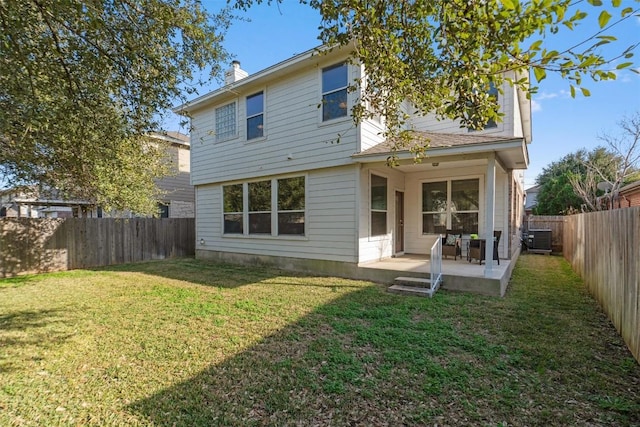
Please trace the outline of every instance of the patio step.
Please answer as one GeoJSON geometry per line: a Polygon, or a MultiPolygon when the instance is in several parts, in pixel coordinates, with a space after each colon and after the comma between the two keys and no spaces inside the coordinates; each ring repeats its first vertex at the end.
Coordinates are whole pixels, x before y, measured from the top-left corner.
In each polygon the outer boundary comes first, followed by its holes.
{"type": "Polygon", "coordinates": [[[394,284],[387,289],[387,292],[405,295],[432,297],[435,290],[431,290],[431,280],[426,278],[404,277],[398,277],[394,279],[394,284]]]}
{"type": "Polygon", "coordinates": [[[394,280],[394,285],[399,285],[411,287],[423,287],[429,288],[431,285],[431,281],[429,278],[407,277],[396,277],[394,280]]]}
{"type": "Polygon", "coordinates": [[[394,284],[387,289],[388,292],[397,294],[406,295],[428,297],[432,297],[434,292],[430,288],[426,287],[422,287],[408,286],[394,284]]]}

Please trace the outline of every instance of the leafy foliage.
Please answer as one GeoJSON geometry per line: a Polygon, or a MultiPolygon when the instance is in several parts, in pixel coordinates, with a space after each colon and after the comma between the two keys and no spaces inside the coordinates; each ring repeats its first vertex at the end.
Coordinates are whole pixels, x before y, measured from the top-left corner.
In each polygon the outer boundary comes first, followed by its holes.
{"type": "MultiPolygon", "coordinates": [[[[492,85],[499,89],[505,80],[530,94],[537,88],[530,86],[528,73],[532,69],[538,83],[550,72],[557,73],[570,80],[571,93],[575,96],[577,89],[589,96],[589,90],[583,86],[583,78],[587,76],[597,81],[617,78],[610,62],[624,57],[617,69],[631,68],[634,49],[639,45],[632,45],[609,57],[602,56],[600,48],[615,41],[615,37],[604,33],[619,22],[629,19],[640,11],[615,0],[606,8],[600,0],[590,0],[577,6],[573,0],[489,0],[478,2],[463,0],[300,0],[321,12],[322,19],[319,39],[328,46],[348,46],[352,51],[352,59],[363,65],[367,73],[363,80],[355,83],[361,90],[363,103],[352,110],[355,122],[378,115],[385,117],[389,135],[402,135],[406,117],[398,113],[406,99],[421,113],[435,113],[439,118],[458,119],[463,127],[482,128],[489,120],[499,120],[501,115],[495,100],[487,91],[492,85]],[[597,32],[592,37],[562,51],[546,49],[546,37],[563,29],[572,30],[585,21],[589,14],[597,14],[597,32]]],[[[236,7],[247,8],[264,0],[236,0],[236,7]]],[[[404,146],[408,138],[394,138],[396,149],[404,146]]],[[[282,0],[265,0],[269,3],[282,0]]]]}
{"type": "MultiPolygon", "coordinates": [[[[610,152],[614,153],[613,160],[609,163],[587,162],[586,164],[589,174],[593,176],[597,179],[608,184],[610,188],[606,195],[607,203],[597,203],[593,206],[594,210],[613,206],[613,200],[618,194],[618,190],[626,183],[638,180],[640,157],[640,112],[636,112],[633,116],[624,118],[619,122],[620,130],[620,134],[616,135],[606,134],[599,137],[602,141],[606,142],[610,152]],[[611,169],[615,170],[613,176],[609,176],[608,173],[611,169]]],[[[584,192],[584,187],[578,182],[573,186],[580,195],[584,192]]]]}
{"type": "Polygon", "coordinates": [[[583,149],[567,155],[560,160],[552,163],[544,169],[536,179],[536,184],[541,186],[537,198],[537,205],[533,212],[538,215],[559,215],[582,211],[596,210],[590,206],[595,206],[596,197],[604,193],[596,188],[598,183],[593,174],[589,172],[588,164],[598,165],[602,171],[602,175],[611,179],[615,176],[616,155],[608,151],[603,147],[598,147],[589,152],[583,149]],[[575,185],[582,185],[586,191],[580,195],[575,189],[575,185]]]}
{"type": "Polygon", "coordinates": [[[13,185],[36,183],[57,188],[68,195],[88,199],[106,208],[129,209],[141,213],[152,213],[156,208],[155,198],[158,194],[153,180],[166,172],[162,151],[150,145],[142,135],[158,130],[157,113],[170,107],[184,92],[191,93],[194,89],[194,70],[210,67],[214,74],[225,54],[221,46],[222,35],[231,18],[226,11],[214,16],[204,11],[197,0],[96,0],[88,2],[77,0],[0,1],[0,111],[0,174],[13,185]]]}

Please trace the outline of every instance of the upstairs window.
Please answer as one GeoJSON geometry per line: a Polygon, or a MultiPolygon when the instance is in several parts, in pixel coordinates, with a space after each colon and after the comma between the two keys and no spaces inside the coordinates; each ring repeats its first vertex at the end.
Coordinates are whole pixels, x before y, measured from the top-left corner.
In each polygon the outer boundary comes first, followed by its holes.
{"type": "Polygon", "coordinates": [[[263,137],[264,125],[264,95],[262,91],[246,98],[247,133],[247,140],[263,137]]]}
{"type": "MultiPolygon", "coordinates": [[[[490,97],[494,100],[497,105],[498,102],[498,98],[499,94],[498,90],[492,82],[490,86],[488,93],[490,97]]],[[[497,124],[495,120],[491,119],[485,124],[485,129],[496,128],[497,124]]]]}
{"type": "Polygon", "coordinates": [[[322,105],[323,121],[326,121],[347,116],[347,97],[348,75],[348,68],[346,62],[322,69],[322,105]]]}
{"type": "Polygon", "coordinates": [[[216,141],[222,141],[230,139],[236,136],[237,129],[236,122],[236,102],[231,103],[215,109],[215,117],[216,123],[215,127],[216,131],[216,141]]]}
{"type": "MultiPolygon", "coordinates": [[[[498,89],[496,87],[493,83],[490,83],[489,89],[487,92],[490,98],[492,98],[496,104],[498,103],[499,93],[498,89]]],[[[497,128],[497,124],[495,120],[491,119],[485,124],[484,129],[488,129],[497,128]]],[[[468,132],[472,132],[476,130],[472,128],[468,128],[468,132]]]]}

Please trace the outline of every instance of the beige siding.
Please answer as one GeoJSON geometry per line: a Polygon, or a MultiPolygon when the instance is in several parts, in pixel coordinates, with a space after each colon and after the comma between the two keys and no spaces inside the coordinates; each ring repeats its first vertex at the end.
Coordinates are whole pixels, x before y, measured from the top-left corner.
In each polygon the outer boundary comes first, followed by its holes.
{"type": "MultiPolygon", "coordinates": [[[[519,105],[518,100],[518,96],[517,91],[513,88],[509,87],[510,91],[510,97],[511,107],[510,111],[513,113],[507,118],[504,119],[512,122],[511,129],[512,136],[517,137],[524,137],[524,132],[522,120],[522,116],[519,105]]],[[[506,92],[504,96],[508,96],[509,92],[506,92]]]]}
{"type": "MultiPolygon", "coordinates": [[[[222,209],[221,184],[199,186],[197,190],[196,240],[204,239],[204,245],[198,244],[198,249],[230,252],[259,255],[268,254],[273,256],[329,260],[348,262],[356,262],[355,234],[356,226],[356,180],[357,168],[353,166],[309,171],[307,175],[305,227],[307,232],[305,237],[239,236],[222,236],[222,209]]],[[[274,176],[263,177],[268,180],[274,176]]]]}
{"type": "Polygon", "coordinates": [[[195,195],[194,188],[191,184],[190,180],[189,163],[189,149],[186,147],[180,147],[173,145],[167,147],[167,158],[171,165],[171,171],[172,175],[167,176],[157,181],[158,188],[167,194],[162,198],[166,203],[174,200],[193,204],[195,201],[195,195]]]}
{"type": "Polygon", "coordinates": [[[384,130],[381,124],[374,120],[365,120],[360,126],[360,136],[361,140],[360,145],[360,151],[366,150],[384,141],[384,137],[383,134],[384,130]]]}
{"type": "Polygon", "coordinates": [[[169,201],[170,200],[176,200],[193,203],[195,201],[194,188],[190,183],[189,173],[181,172],[174,176],[166,177],[158,181],[158,187],[166,192],[166,196],[163,196],[163,200],[169,201]]]}
{"type": "Polygon", "coordinates": [[[178,170],[179,172],[183,172],[190,173],[190,150],[186,149],[179,149],[178,152],[178,159],[177,157],[178,165],[178,170]]]}
{"type": "Polygon", "coordinates": [[[474,134],[513,137],[522,137],[523,133],[522,129],[521,120],[515,89],[505,82],[502,87],[503,91],[498,98],[501,112],[504,113],[503,121],[497,123],[497,127],[485,130],[469,132],[466,127],[461,127],[459,120],[438,120],[434,114],[428,114],[424,116],[413,116],[410,122],[415,130],[438,132],[460,134],[466,134],[470,133],[474,134]]]}
{"type": "MultiPolygon", "coordinates": [[[[192,138],[192,178],[194,185],[240,179],[343,165],[352,163],[350,156],[356,151],[357,131],[349,117],[323,123],[319,106],[321,102],[321,69],[336,62],[320,63],[316,62],[303,71],[271,83],[267,86],[248,89],[231,99],[237,102],[237,115],[238,137],[224,142],[215,142],[215,110],[220,104],[194,112],[192,138]],[[245,96],[264,90],[265,108],[264,116],[265,137],[246,141],[245,96]]],[[[349,94],[349,108],[355,100],[355,94],[349,94]]],[[[357,72],[352,69],[351,77],[357,72]]]]}
{"type": "MultiPolygon", "coordinates": [[[[363,263],[389,257],[395,254],[394,239],[396,214],[395,209],[395,191],[405,191],[405,175],[398,171],[389,167],[382,165],[375,167],[365,167],[360,170],[360,192],[359,196],[360,202],[359,233],[359,262],[363,263]],[[371,219],[370,210],[370,180],[371,174],[373,174],[387,178],[387,234],[384,236],[370,236],[371,219]]],[[[405,204],[406,199],[409,195],[405,192],[405,204]]]]}

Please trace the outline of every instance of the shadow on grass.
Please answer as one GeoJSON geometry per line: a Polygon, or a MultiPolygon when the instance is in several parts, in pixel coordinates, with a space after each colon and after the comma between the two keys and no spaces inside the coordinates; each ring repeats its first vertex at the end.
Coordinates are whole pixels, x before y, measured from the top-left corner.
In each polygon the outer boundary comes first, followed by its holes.
{"type": "MultiPolygon", "coordinates": [[[[531,289],[516,284],[509,297],[501,300],[440,291],[432,300],[388,295],[375,285],[351,292],[316,309],[304,317],[238,353],[216,362],[192,377],[131,404],[128,409],[157,426],[334,425],[496,425],[504,423],[512,425],[629,425],[640,418],[640,392],[635,391],[640,378],[640,368],[628,362],[630,355],[599,349],[587,336],[584,343],[567,343],[555,333],[551,323],[559,321],[572,335],[597,326],[579,315],[567,323],[553,313],[566,307],[568,303],[551,296],[551,322],[545,324],[545,293],[555,289],[531,289]],[[559,352],[563,355],[550,363],[539,359],[559,352]],[[599,373],[605,359],[610,367],[599,373]],[[580,345],[580,352],[570,351],[580,345]]],[[[571,306],[577,312],[594,313],[593,302],[580,293],[571,306]]],[[[253,283],[258,275],[266,282],[280,283],[273,272],[251,268],[253,283]]],[[[595,335],[609,336],[612,331],[606,328],[595,335]]]]}
{"type": "Polygon", "coordinates": [[[17,330],[24,331],[30,329],[46,326],[56,322],[60,322],[63,320],[57,315],[62,311],[58,309],[49,309],[45,310],[26,310],[0,314],[0,331],[7,332],[5,331],[17,330]]]}
{"type": "Polygon", "coordinates": [[[111,271],[116,272],[121,271],[142,273],[169,279],[183,281],[194,284],[231,289],[261,282],[266,282],[270,285],[291,285],[327,288],[338,287],[342,288],[349,287],[358,288],[343,284],[326,284],[323,277],[299,272],[268,267],[260,267],[211,261],[197,260],[193,258],[180,258],[178,259],[151,261],[96,268],[94,271],[111,271]],[[289,279],[298,277],[306,279],[295,283],[289,279]],[[309,283],[309,278],[318,278],[317,283],[309,283]],[[278,281],[278,277],[287,277],[287,282],[278,281]]]}
{"type": "Polygon", "coordinates": [[[23,275],[19,276],[16,276],[8,278],[0,278],[0,290],[8,288],[15,288],[27,285],[35,282],[34,275],[23,275]]]}
{"type": "Polygon", "coordinates": [[[506,361],[501,346],[491,344],[479,335],[460,333],[446,314],[455,305],[469,299],[465,295],[456,295],[445,298],[424,299],[389,296],[374,285],[336,299],[239,353],[211,366],[188,380],[132,404],[129,409],[159,426],[190,425],[397,425],[423,423],[445,416],[445,408],[463,411],[464,403],[456,403],[457,396],[467,393],[470,386],[480,396],[490,393],[491,387],[479,379],[478,364],[492,366],[506,361]]]}
{"type": "Polygon", "coordinates": [[[20,354],[20,364],[24,359],[39,360],[38,352],[61,344],[67,341],[73,334],[63,333],[57,330],[56,324],[66,323],[66,319],[62,316],[62,310],[54,309],[47,310],[32,310],[18,311],[0,314],[0,360],[0,372],[7,372],[17,369],[12,355],[20,354]],[[29,351],[30,346],[38,351],[29,351]]]}

